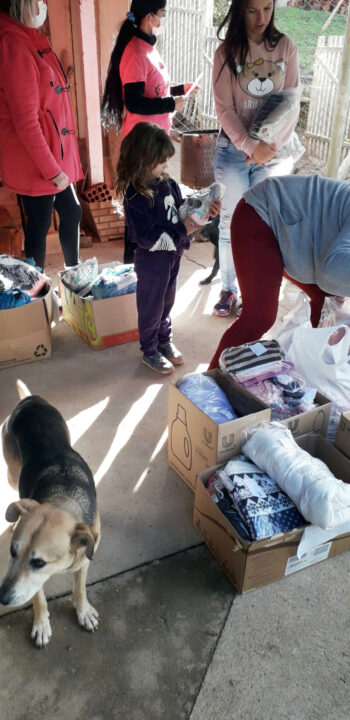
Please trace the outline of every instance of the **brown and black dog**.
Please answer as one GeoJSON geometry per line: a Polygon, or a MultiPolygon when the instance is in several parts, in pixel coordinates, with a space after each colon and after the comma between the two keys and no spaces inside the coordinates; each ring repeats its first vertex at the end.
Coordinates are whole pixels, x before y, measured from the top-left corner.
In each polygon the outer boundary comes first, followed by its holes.
{"type": "Polygon", "coordinates": [[[9,505],[6,512],[6,519],[11,523],[16,523],[10,549],[11,558],[7,574],[0,583],[0,603],[14,607],[22,605],[33,599],[34,621],[31,636],[38,647],[44,647],[49,641],[52,633],[43,585],[54,574],[69,571],[73,572],[73,598],[79,624],[86,629],[92,631],[98,627],[98,613],[86,600],[86,579],[88,568],[100,539],[100,522],[97,508],[95,486],[91,470],[80,455],[71,447],[69,431],[65,421],[59,411],[39,396],[32,395],[21,381],[16,382],[21,400],[3,424],[2,433],[3,454],[8,467],[8,479],[12,487],[18,489],[20,500],[9,505]]]}

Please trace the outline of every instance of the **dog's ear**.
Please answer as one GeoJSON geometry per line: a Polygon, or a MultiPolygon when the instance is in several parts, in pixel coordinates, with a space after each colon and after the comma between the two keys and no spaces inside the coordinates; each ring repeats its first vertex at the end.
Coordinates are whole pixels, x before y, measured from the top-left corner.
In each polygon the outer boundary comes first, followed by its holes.
{"type": "Polygon", "coordinates": [[[72,536],[71,541],[71,548],[76,552],[79,548],[86,547],[86,557],[91,561],[93,557],[94,553],[95,543],[97,538],[96,534],[91,527],[86,524],[82,523],[78,523],[72,536]]]}
{"type": "Polygon", "coordinates": [[[29,499],[23,499],[16,502],[11,503],[6,510],[5,517],[8,522],[16,522],[21,514],[27,514],[31,510],[37,507],[39,504],[37,501],[29,499]]]}

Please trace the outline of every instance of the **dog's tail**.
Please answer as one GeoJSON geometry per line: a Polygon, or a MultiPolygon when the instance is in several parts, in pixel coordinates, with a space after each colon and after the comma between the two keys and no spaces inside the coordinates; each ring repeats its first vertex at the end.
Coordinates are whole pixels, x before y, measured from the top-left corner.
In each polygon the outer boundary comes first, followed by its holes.
{"type": "Polygon", "coordinates": [[[25,384],[24,382],[19,379],[17,379],[16,384],[19,396],[21,400],[31,395],[31,394],[28,388],[25,384]]]}

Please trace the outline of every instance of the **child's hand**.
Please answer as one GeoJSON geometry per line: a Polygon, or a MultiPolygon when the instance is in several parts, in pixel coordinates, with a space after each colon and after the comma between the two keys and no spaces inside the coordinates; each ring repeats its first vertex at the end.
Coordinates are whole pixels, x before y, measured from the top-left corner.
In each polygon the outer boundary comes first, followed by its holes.
{"type": "Polygon", "coordinates": [[[210,204],[209,209],[209,218],[213,218],[217,216],[220,213],[222,204],[221,202],[218,198],[213,200],[210,204]]]}
{"type": "Polygon", "coordinates": [[[183,222],[184,225],[186,229],[188,235],[190,235],[197,231],[202,227],[196,223],[191,217],[192,216],[187,216],[183,222]]]}

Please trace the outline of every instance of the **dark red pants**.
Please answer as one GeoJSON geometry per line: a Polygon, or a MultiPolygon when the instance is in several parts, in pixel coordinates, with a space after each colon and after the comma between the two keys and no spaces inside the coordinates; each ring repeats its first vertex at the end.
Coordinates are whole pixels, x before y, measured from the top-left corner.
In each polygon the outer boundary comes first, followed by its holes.
{"type": "Polygon", "coordinates": [[[235,267],[242,297],[242,312],[239,318],[226,330],[212,359],[209,368],[217,368],[220,355],[225,348],[239,345],[259,339],[270,329],[276,320],[280,289],[283,277],[285,277],[304,291],[310,297],[311,313],[311,323],[313,327],[317,327],[326,294],[317,285],[301,283],[290,277],[284,270],[282,257],[277,240],[271,229],[251,206],[242,199],[238,204],[233,216],[231,224],[231,243],[235,267]]]}

